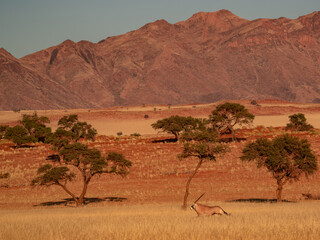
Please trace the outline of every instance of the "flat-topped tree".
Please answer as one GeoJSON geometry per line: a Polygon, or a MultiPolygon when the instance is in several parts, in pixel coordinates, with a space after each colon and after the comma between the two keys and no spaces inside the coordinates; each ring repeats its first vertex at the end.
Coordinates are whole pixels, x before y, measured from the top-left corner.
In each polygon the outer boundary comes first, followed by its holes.
{"type": "Polygon", "coordinates": [[[194,118],[190,116],[186,117],[176,115],[165,119],[159,120],[151,125],[154,129],[160,129],[164,132],[166,132],[174,135],[175,136],[175,140],[178,140],[179,137],[182,132],[192,130],[203,127],[204,126],[204,122],[202,119],[194,118]]]}
{"type": "Polygon", "coordinates": [[[218,134],[219,137],[221,132],[221,131],[225,129],[229,128],[232,134],[232,138],[234,142],[236,140],[235,131],[234,127],[237,125],[241,126],[243,125],[247,125],[253,122],[254,118],[254,115],[248,112],[248,111],[243,105],[235,103],[231,103],[227,102],[226,103],[218,105],[214,111],[213,110],[210,116],[209,114],[209,120],[211,123],[213,128],[218,134]]]}
{"type": "Polygon", "coordinates": [[[266,167],[267,169],[277,181],[277,188],[276,192],[277,202],[282,202],[282,193],[283,187],[288,181],[293,180],[298,181],[300,177],[303,173],[307,176],[314,173],[317,169],[317,160],[310,147],[310,145],[306,139],[301,139],[288,135],[283,135],[270,140],[263,138],[258,139],[255,141],[246,145],[240,158],[243,161],[255,161],[258,168],[262,167],[266,167]]]}
{"type": "Polygon", "coordinates": [[[60,127],[50,137],[49,141],[57,152],[57,154],[48,156],[47,160],[52,161],[52,164],[46,164],[38,169],[38,176],[32,181],[31,185],[41,185],[45,186],[58,185],[73,198],[77,206],[83,205],[88,186],[90,182],[95,175],[99,175],[107,173],[125,176],[128,174],[131,166],[131,162],[125,158],[122,154],[114,152],[110,152],[107,157],[103,156],[99,150],[94,148],[90,148],[79,141],[80,139],[89,140],[93,140],[97,132],[92,126],[84,122],[79,122],[76,115],[64,116],[59,123],[60,127]],[[83,186],[82,191],[78,196],[68,188],[68,183],[75,180],[76,174],[73,172],[76,168],[81,175],[83,186]]]}
{"type": "Polygon", "coordinates": [[[78,120],[78,116],[76,115],[69,115],[61,118],[58,122],[58,127],[54,133],[47,137],[46,142],[51,144],[58,150],[60,149],[67,144],[77,142],[82,139],[85,140],[89,140],[94,141],[97,134],[97,130],[93,128],[91,124],[89,124],[86,122],[82,122],[78,120]]]}

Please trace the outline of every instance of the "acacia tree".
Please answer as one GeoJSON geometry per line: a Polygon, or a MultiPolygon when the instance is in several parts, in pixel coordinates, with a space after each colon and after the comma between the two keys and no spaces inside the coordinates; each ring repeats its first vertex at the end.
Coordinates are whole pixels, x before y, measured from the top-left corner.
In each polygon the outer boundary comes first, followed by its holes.
{"type": "Polygon", "coordinates": [[[199,161],[198,162],[194,170],[187,180],[185,193],[183,203],[183,209],[187,209],[187,201],[189,194],[190,183],[204,162],[209,162],[216,161],[216,157],[226,152],[227,148],[222,145],[217,143],[217,139],[216,134],[209,129],[200,129],[202,130],[189,131],[184,134],[182,138],[185,142],[183,146],[183,150],[181,154],[177,155],[180,160],[191,157],[199,161]]]}
{"type": "Polygon", "coordinates": [[[165,119],[159,120],[151,125],[154,129],[160,129],[165,132],[172,134],[175,136],[175,140],[178,140],[179,137],[182,131],[188,131],[203,127],[204,125],[204,120],[196,118],[190,117],[192,116],[186,117],[176,115],[165,119]]]}
{"type": "Polygon", "coordinates": [[[296,131],[308,131],[312,129],[313,129],[313,127],[312,125],[307,123],[307,120],[304,114],[300,113],[298,113],[289,116],[289,122],[286,127],[288,129],[296,131]]]}
{"type": "Polygon", "coordinates": [[[51,133],[51,128],[46,126],[46,124],[50,123],[48,117],[42,116],[39,117],[36,112],[32,115],[24,114],[22,117],[21,123],[25,128],[28,132],[29,136],[33,137],[34,138],[38,141],[44,142],[47,135],[51,133]]]}
{"type": "Polygon", "coordinates": [[[293,180],[298,181],[301,174],[303,173],[307,176],[314,173],[317,168],[317,161],[315,156],[310,149],[310,145],[306,139],[300,139],[287,134],[273,139],[272,141],[264,138],[258,139],[254,142],[247,144],[243,150],[242,155],[240,158],[243,161],[255,161],[258,168],[262,167],[266,167],[268,170],[276,180],[277,184],[277,188],[276,192],[277,202],[282,202],[282,193],[283,187],[288,181],[293,180]]]}
{"type": "Polygon", "coordinates": [[[73,198],[77,206],[83,205],[88,186],[92,178],[96,175],[100,175],[106,173],[112,173],[123,176],[127,175],[132,163],[121,154],[114,152],[109,153],[105,158],[98,149],[90,148],[86,145],[80,142],[80,140],[93,140],[97,132],[92,126],[84,122],[79,122],[76,115],[69,115],[71,116],[66,116],[59,120],[59,126],[55,133],[54,133],[46,140],[51,143],[58,154],[48,156],[47,160],[53,161],[53,164],[45,164],[38,169],[38,176],[32,181],[31,185],[43,185],[45,186],[58,185],[73,198]],[[68,188],[68,183],[76,179],[75,169],[80,172],[83,184],[82,191],[78,196],[68,188]]]}
{"type": "Polygon", "coordinates": [[[246,125],[252,123],[254,119],[254,115],[248,112],[248,111],[243,105],[235,103],[231,103],[227,102],[226,103],[218,105],[215,110],[212,111],[211,115],[209,115],[209,120],[211,123],[213,128],[217,133],[219,138],[222,130],[226,128],[229,128],[232,134],[232,141],[236,140],[235,133],[235,128],[234,130],[235,125],[240,125],[238,126],[246,125]]]}
{"type": "Polygon", "coordinates": [[[2,135],[5,130],[4,138],[11,140],[15,143],[17,147],[21,147],[24,143],[40,142],[38,141],[44,142],[46,138],[51,132],[51,128],[46,126],[45,124],[50,122],[48,118],[43,116],[39,117],[36,112],[32,115],[24,114],[20,123],[23,125],[17,125],[13,127],[3,126],[0,127],[0,135],[2,135]]]}
{"type": "Polygon", "coordinates": [[[36,142],[37,140],[36,138],[29,135],[27,130],[22,126],[18,125],[17,125],[13,127],[8,127],[6,130],[4,138],[11,140],[16,144],[16,147],[22,147],[23,144],[36,142]]]}

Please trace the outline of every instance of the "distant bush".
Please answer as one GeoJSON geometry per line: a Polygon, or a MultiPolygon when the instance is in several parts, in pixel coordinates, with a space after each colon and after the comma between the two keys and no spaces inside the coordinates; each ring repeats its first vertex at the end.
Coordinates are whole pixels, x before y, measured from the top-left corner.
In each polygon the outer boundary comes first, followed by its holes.
{"type": "Polygon", "coordinates": [[[149,116],[150,115],[146,114],[144,116],[145,119],[149,118],[149,116]]]}
{"type": "Polygon", "coordinates": [[[3,173],[0,174],[0,179],[4,179],[9,178],[10,174],[8,173],[1,174],[3,173]]]}
{"type": "Polygon", "coordinates": [[[286,128],[290,130],[299,131],[308,131],[314,128],[313,127],[313,126],[307,123],[307,120],[304,114],[300,113],[296,114],[294,114],[289,116],[289,121],[291,121],[287,124],[286,128]]]}
{"type": "Polygon", "coordinates": [[[117,136],[120,136],[124,134],[121,132],[117,132],[117,136]]]}
{"type": "Polygon", "coordinates": [[[130,134],[130,136],[135,137],[140,137],[142,135],[138,133],[132,133],[134,134],[130,134]]]}

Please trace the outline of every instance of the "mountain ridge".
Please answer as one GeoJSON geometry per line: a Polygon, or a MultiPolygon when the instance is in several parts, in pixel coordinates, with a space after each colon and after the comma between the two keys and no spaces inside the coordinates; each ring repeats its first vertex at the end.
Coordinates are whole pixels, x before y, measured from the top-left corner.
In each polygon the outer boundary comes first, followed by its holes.
{"type": "Polygon", "coordinates": [[[17,59],[4,50],[0,50],[0,80],[13,88],[8,92],[0,89],[1,110],[23,109],[84,108],[101,108],[113,106],[148,104],[181,104],[193,102],[205,103],[226,99],[275,99],[300,102],[320,102],[320,12],[314,12],[296,19],[283,18],[247,20],[239,17],[227,10],[221,10],[217,12],[200,12],[193,15],[189,19],[172,24],[163,19],[148,23],[136,30],[117,36],[106,38],[97,43],[86,41],[75,42],[66,40],[60,44],[17,59]],[[15,67],[10,67],[9,60],[15,62],[15,67]],[[13,84],[18,74],[19,84],[13,84]],[[14,94],[27,97],[15,98],[14,94]]]}

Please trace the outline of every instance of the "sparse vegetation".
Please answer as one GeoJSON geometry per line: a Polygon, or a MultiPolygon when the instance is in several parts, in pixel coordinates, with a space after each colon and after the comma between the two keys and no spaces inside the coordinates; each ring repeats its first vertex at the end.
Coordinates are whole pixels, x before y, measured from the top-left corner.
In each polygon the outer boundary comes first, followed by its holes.
{"type": "Polygon", "coordinates": [[[134,134],[130,134],[130,136],[135,137],[140,137],[142,135],[138,133],[132,133],[134,134]]]}
{"type": "Polygon", "coordinates": [[[29,135],[27,130],[22,126],[18,125],[15,125],[17,126],[7,128],[5,134],[5,138],[9,140],[12,140],[14,144],[15,143],[17,147],[21,147],[24,144],[29,143],[33,143],[37,141],[38,140],[34,137],[29,135]]]}
{"type": "Polygon", "coordinates": [[[301,139],[288,135],[283,135],[270,140],[263,138],[258,139],[254,142],[247,144],[243,150],[242,155],[240,158],[243,161],[255,161],[258,168],[262,167],[266,167],[268,170],[277,181],[277,188],[276,192],[277,202],[282,202],[282,193],[283,187],[288,181],[293,180],[298,181],[301,174],[305,174],[307,176],[313,174],[316,169],[317,171],[317,161],[315,156],[310,149],[310,145],[306,139],[301,139]]]}
{"type": "Polygon", "coordinates": [[[0,125],[0,140],[4,138],[5,136],[5,134],[6,130],[10,127],[7,125],[0,125]]]}
{"type": "Polygon", "coordinates": [[[4,179],[9,178],[10,174],[8,173],[0,173],[0,179],[4,179]]]}
{"type": "Polygon", "coordinates": [[[91,148],[84,144],[79,142],[81,139],[88,140],[94,140],[97,131],[90,125],[85,122],[79,122],[77,115],[69,115],[60,119],[58,123],[59,126],[55,133],[53,133],[47,141],[52,144],[57,151],[57,154],[48,156],[47,160],[50,160],[54,165],[50,164],[46,164],[40,167],[37,172],[38,176],[31,183],[32,186],[39,185],[48,186],[56,185],[60,187],[73,198],[77,206],[83,205],[85,196],[87,192],[88,186],[91,180],[95,175],[99,175],[107,173],[117,174],[123,176],[127,175],[131,166],[131,162],[126,159],[123,155],[115,152],[110,152],[107,157],[102,156],[101,152],[97,149],[91,148]],[[80,172],[82,178],[83,184],[82,190],[79,196],[70,191],[67,184],[72,181],[75,180],[76,174],[71,170],[76,169],[80,172]]]}
{"type": "Polygon", "coordinates": [[[312,129],[313,129],[313,127],[312,125],[307,123],[307,120],[304,114],[300,113],[298,113],[289,116],[289,122],[286,127],[288,129],[294,131],[308,131],[312,129]]]}
{"type": "Polygon", "coordinates": [[[29,136],[30,136],[36,139],[36,141],[44,142],[47,135],[49,135],[51,132],[51,128],[47,127],[46,124],[50,123],[49,119],[47,117],[43,116],[41,116],[39,117],[36,112],[32,115],[24,114],[22,117],[21,124],[27,129],[29,136]]]}
{"type": "Polygon", "coordinates": [[[33,143],[41,141],[41,142],[45,142],[46,137],[51,134],[51,129],[45,125],[51,121],[46,117],[38,117],[36,112],[32,115],[24,114],[20,123],[23,125],[17,125],[13,127],[1,126],[0,131],[0,140],[4,131],[4,138],[11,140],[15,143],[17,147],[21,147],[24,144],[29,143],[33,143]]]}
{"type": "Polygon", "coordinates": [[[203,163],[209,161],[216,161],[217,155],[222,154],[226,152],[226,147],[222,145],[217,143],[217,139],[215,134],[212,130],[205,128],[206,129],[200,128],[202,129],[197,129],[193,131],[189,131],[185,133],[182,139],[187,142],[183,145],[183,149],[182,153],[178,155],[179,160],[180,159],[188,158],[192,157],[198,160],[196,167],[192,173],[189,177],[186,184],[186,188],[183,203],[183,207],[186,211],[189,192],[190,184],[193,178],[196,174],[203,163]]]}
{"type": "Polygon", "coordinates": [[[232,239],[246,239],[277,240],[281,239],[292,240],[315,240],[319,238],[320,232],[319,218],[320,214],[320,201],[310,201],[312,202],[288,203],[277,205],[266,203],[248,203],[212,202],[212,204],[221,204],[232,212],[232,217],[196,217],[193,211],[181,211],[177,204],[118,205],[113,205],[88,208],[63,208],[28,210],[2,210],[0,217],[1,232],[0,230],[0,239],[21,239],[21,236],[26,236],[30,239],[37,240],[43,239],[50,240],[62,239],[66,237],[71,240],[80,239],[108,239],[119,240],[128,239],[132,240],[151,239],[215,239],[219,240],[232,239]]]}
{"type": "Polygon", "coordinates": [[[243,105],[235,103],[231,103],[227,102],[226,103],[218,105],[215,110],[214,109],[209,117],[209,119],[213,128],[218,134],[219,137],[221,135],[220,134],[223,130],[228,129],[231,131],[233,141],[237,140],[236,139],[236,130],[233,128],[237,125],[241,126],[246,125],[252,123],[254,119],[254,115],[248,112],[248,111],[243,105]]]}

